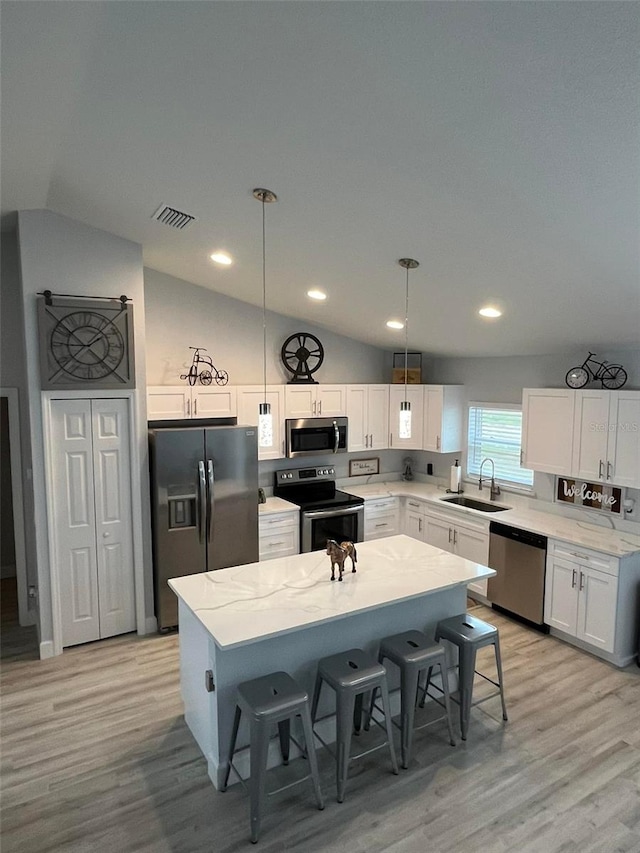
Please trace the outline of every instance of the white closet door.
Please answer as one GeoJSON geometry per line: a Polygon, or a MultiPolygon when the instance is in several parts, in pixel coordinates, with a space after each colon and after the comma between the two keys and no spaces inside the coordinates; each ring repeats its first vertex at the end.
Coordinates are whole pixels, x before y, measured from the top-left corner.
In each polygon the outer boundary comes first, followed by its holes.
{"type": "Polygon", "coordinates": [[[93,437],[93,460],[96,528],[98,593],[100,621],[100,637],[103,638],[131,631],[136,629],[131,503],[128,404],[127,399],[98,399],[92,401],[93,437]]]}
{"type": "Polygon", "coordinates": [[[100,639],[100,630],[98,603],[98,581],[97,577],[91,405],[89,400],[52,400],[52,456],[55,496],[52,522],[55,533],[55,557],[59,570],[62,617],[63,647],[100,639]]]}

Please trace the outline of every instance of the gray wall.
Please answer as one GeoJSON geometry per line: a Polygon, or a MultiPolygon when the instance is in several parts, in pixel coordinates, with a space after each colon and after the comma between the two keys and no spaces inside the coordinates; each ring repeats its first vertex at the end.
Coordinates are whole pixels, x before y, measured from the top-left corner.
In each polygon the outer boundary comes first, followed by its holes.
{"type": "MultiPolygon", "coordinates": [[[[188,346],[205,346],[215,365],[229,373],[230,384],[260,384],[263,380],[263,326],[262,309],[145,267],[144,275],[146,324],[147,379],[149,385],[182,384],[179,375],[184,372],[192,358],[188,346]]],[[[326,358],[313,378],[322,383],[372,383],[389,381],[385,351],[273,312],[267,312],[267,383],[282,383],[291,379],[280,360],[280,350],[285,340],[295,332],[306,331],[315,335],[323,345],[326,358]]]]}
{"type": "Polygon", "coordinates": [[[145,376],[145,328],[142,253],[139,245],[46,210],[33,210],[18,212],[18,243],[24,319],[30,424],[30,442],[33,472],[33,485],[41,654],[48,656],[53,653],[51,581],[47,534],[46,484],[36,313],[37,294],[47,288],[56,293],[118,297],[125,292],[134,302],[134,320],[136,388],[135,400],[138,448],[140,457],[140,496],[143,518],[134,520],[142,527],[145,565],[145,610],[147,619],[153,619],[153,593],[150,566],[150,522],[147,451],[145,376]]]}

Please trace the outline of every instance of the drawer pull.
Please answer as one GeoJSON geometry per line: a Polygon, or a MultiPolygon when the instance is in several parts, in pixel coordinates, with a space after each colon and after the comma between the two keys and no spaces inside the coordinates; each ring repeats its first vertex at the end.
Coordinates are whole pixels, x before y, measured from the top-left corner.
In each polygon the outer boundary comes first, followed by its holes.
{"type": "Polygon", "coordinates": [[[408,504],[408,505],[416,508],[420,508],[420,504],[418,503],[409,501],[408,504]]]}
{"type": "Polygon", "coordinates": [[[576,552],[570,552],[572,555],[582,559],[589,560],[590,560],[590,556],[576,552]]]}
{"type": "Polygon", "coordinates": [[[380,528],[388,526],[387,523],[380,523],[375,525],[375,528],[380,528]]]}
{"type": "Polygon", "coordinates": [[[268,547],[271,548],[283,545],[286,543],[283,541],[279,541],[277,542],[268,543],[268,547]]]}

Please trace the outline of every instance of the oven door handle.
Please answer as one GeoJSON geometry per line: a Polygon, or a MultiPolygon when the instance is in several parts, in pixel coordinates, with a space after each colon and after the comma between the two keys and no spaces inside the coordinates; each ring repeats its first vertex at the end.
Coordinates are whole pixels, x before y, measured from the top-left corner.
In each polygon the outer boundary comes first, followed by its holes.
{"type": "Polygon", "coordinates": [[[303,516],[308,519],[341,516],[353,513],[363,509],[363,505],[356,505],[356,506],[340,509],[331,509],[307,511],[303,511],[303,516]]]}

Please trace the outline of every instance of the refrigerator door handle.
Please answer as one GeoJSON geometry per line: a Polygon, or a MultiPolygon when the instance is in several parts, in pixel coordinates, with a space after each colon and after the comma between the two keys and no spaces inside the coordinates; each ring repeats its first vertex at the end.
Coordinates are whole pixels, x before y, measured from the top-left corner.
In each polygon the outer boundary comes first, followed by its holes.
{"type": "Polygon", "coordinates": [[[214,490],[215,481],[213,461],[209,459],[207,462],[208,488],[208,507],[207,539],[210,543],[212,541],[213,527],[213,514],[215,493],[214,490]]]}
{"type": "Polygon", "coordinates": [[[206,482],[204,461],[198,461],[198,538],[201,543],[206,525],[206,509],[207,505],[206,496],[206,482]]]}

